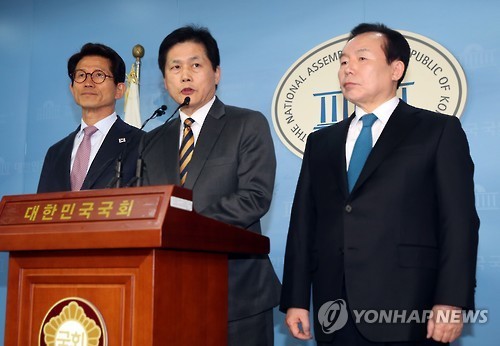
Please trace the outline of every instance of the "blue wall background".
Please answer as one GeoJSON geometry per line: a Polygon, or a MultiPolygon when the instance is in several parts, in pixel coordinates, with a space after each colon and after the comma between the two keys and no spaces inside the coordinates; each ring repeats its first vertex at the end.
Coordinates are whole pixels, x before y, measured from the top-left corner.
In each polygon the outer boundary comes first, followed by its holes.
{"type": "MultiPolygon", "coordinates": [[[[499,96],[495,81],[500,79],[500,3],[494,0],[465,1],[461,0],[378,0],[352,0],[344,2],[329,0],[256,0],[244,2],[225,0],[149,0],[67,1],[49,0],[0,0],[0,195],[35,193],[44,156],[47,148],[78,126],[81,113],[70,95],[66,66],[67,59],[86,42],[101,42],[114,48],[125,60],[129,68],[134,59],[131,54],[132,47],[139,42],[145,47],[141,80],[141,107],[143,120],[164,102],[172,111],[175,107],[165,94],[162,79],[156,63],[158,47],[164,36],[177,27],[192,23],[207,26],[218,41],[221,52],[222,81],[217,94],[226,103],[256,109],[266,114],[271,125],[271,103],[276,86],[287,69],[303,54],[320,43],[347,32],[359,22],[382,22],[392,27],[424,35],[446,47],[461,63],[468,79],[469,95],[462,122],[468,136],[476,169],[475,179],[478,210],[481,218],[480,242],[478,262],[477,307],[489,309],[489,320],[486,324],[467,326],[464,337],[453,345],[497,346],[500,333],[498,312],[500,305],[497,295],[500,285],[499,184],[500,120],[495,106],[499,96]]],[[[291,204],[301,160],[285,148],[273,131],[278,162],[277,180],[272,208],[263,222],[272,245],[271,259],[279,276],[282,272],[284,250],[291,204]]],[[[0,252],[0,344],[3,344],[8,254],[0,252]]],[[[283,325],[283,314],[275,312],[275,345],[306,345],[289,337],[283,325]]],[[[146,130],[159,126],[165,119],[160,118],[149,123],[146,130]]],[[[118,112],[123,113],[123,102],[119,101],[118,112]]]]}

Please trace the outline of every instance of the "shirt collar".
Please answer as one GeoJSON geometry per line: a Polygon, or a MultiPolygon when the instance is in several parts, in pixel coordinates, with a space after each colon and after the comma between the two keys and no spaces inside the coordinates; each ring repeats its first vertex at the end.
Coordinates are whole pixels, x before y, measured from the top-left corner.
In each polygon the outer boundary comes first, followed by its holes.
{"type": "Polygon", "coordinates": [[[203,126],[203,124],[207,116],[210,109],[215,101],[216,97],[214,96],[212,99],[203,106],[197,110],[190,116],[186,115],[181,109],[180,112],[179,110],[181,123],[185,123],[184,122],[188,117],[194,119],[195,123],[196,123],[201,126],[203,126]]]}
{"type": "MultiPolygon", "coordinates": [[[[372,113],[376,115],[378,120],[379,120],[385,125],[388,121],[390,117],[399,103],[399,97],[395,96],[377,107],[372,113]]],[[[352,122],[352,125],[355,126],[364,115],[368,113],[359,107],[356,107],[355,112],[355,117],[352,122]]]]}
{"type": "MultiPolygon", "coordinates": [[[[114,123],[117,119],[117,115],[115,111],[113,113],[103,119],[102,119],[93,125],[93,126],[97,127],[98,131],[103,132],[101,133],[107,134],[114,123]]],[[[78,136],[82,135],[83,133],[84,128],[88,127],[88,125],[82,119],[81,122],[80,130],[78,136]]]]}

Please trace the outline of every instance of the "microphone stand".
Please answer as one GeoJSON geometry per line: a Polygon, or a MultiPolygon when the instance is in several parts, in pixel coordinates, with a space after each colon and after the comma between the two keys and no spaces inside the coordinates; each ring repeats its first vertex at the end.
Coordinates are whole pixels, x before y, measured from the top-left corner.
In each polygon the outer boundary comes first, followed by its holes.
{"type": "Polygon", "coordinates": [[[166,110],[167,110],[167,106],[165,105],[163,105],[157,109],[142,125],[140,129],[142,130],[145,126],[150,120],[161,116],[164,115],[166,110]]]}
{"type": "MultiPolygon", "coordinates": [[[[131,181],[127,183],[126,187],[134,186],[138,187],[142,186],[143,172],[144,168],[143,155],[144,151],[148,148],[153,141],[155,136],[154,135],[144,147],[144,141],[146,136],[142,136],[139,148],[139,154],[136,165],[136,175],[131,181]]],[[[190,101],[190,96],[184,98],[184,100],[175,110],[169,117],[164,124],[167,124],[174,115],[183,107],[189,105],[190,101]]],[[[161,115],[154,115],[161,109],[163,115],[166,112],[163,110],[163,106],[156,110],[151,119],[161,115]]],[[[145,123],[147,123],[148,119],[145,123]]]]}

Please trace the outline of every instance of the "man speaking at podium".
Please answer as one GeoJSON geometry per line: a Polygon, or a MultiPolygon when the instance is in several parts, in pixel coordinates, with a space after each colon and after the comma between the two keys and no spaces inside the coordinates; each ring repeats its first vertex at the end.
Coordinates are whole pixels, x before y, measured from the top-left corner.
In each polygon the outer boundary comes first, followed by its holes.
{"type": "Polygon", "coordinates": [[[116,174],[117,160],[121,166],[122,182],[126,183],[134,176],[137,156],[136,152],[142,131],[127,124],[118,117],[115,111],[116,100],[120,99],[124,94],[126,87],[124,83],[125,75],[125,64],[122,58],[111,48],[101,44],[87,43],[68,60],[68,74],[71,80],[70,89],[75,101],[82,109],[81,125],[66,137],[49,148],[45,158],[38,186],[38,193],[64,191],[73,191],[104,188],[114,181],[116,174]]]}
{"type": "MultiPolygon", "coordinates": [[[[188,26],[177,29],[169,34],[160,45],[158,63],[164,78],[165,88],[180,107],[180,117],[159,127],[146,135],[141,155],[144,163],[144,185],[177,184],[193,191],[194,209],[201,214],[261,234],[260,218],[269,210],[274,184],[276,163],[273,144],[268,123],[260,112],[225,105],[215,95],[220,79],[220,58],[217,43],[207,29],[188,26]]],[[[264,346],[273,344],[273,307],[279,303],[280,284],[267,256],[242,256],[237,258],[229,257],[228,344],[242,346],[264,346]]]]}

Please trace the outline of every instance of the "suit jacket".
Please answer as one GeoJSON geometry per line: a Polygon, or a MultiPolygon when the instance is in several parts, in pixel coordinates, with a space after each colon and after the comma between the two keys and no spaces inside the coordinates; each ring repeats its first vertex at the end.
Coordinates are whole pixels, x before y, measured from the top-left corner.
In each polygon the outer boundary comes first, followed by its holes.
{"type": "MultiPolygon", "coordinates": [[[[473,166],[466,137],[457,118],[438,114],[410,106],[400,101],[371,152],[352,192],[348,193],[345,154],[345,143],[350,122],[353,117],[312,134],[308,138],[293,206],[286,250],[281,304],[280,309],[285,312],[290,307],[309,309],[311,284],[313,293],[314,321],[316,338],[320,341],[330,341],[334,335],[323,333],[317,317],[318,310],[324,303],[342,298],[343,280],[350,309],[359,311],[368,309],[405,311],[431,309],[434,304],[458,306],[466,309],[474,307],[475,275],[479,221],[475,208],[473,178],[473,166]]],[[[369,340],[381,342],[420,340],[425,338],[426,323],[400,324],[360,323],[357,328],[369,340]]]]}
{"type": "MultiPolygon", "coordinates": [[[[250,110],[224,105],[220,100],[216,99],[205,120],[193,153],[184,187],[193,191],[193,208],[199,213],[226,223],[245,228],[261,234],[260,218],[269,210],[274,185],[276,162],[273,144],[268,123],[263,114],[250,110]]],[[[229,321],[251,316],[271,308],[279,304],[280,284],[269,260],[268,256],[243,256],[229,258],[229,321]]],[[[144,168],[144,184],[150,185],[171,184],[180,185],[179,158],[180,121],[178,118],[152,131],[145,136],[143,156],[144,168]]]]}
{"type": "MultiPolygon", "coordinates": [[[[137,149],[140,139],[145,132],[125,123],[119,116],[110,129],[91,165],[82,186],[82,190],[95,189],[101,189],[107,187],[116,175],[116,162],[121,154],[122,164],[122,183],[125,184],[135,175],[137,156],[137,149]]],[[[73,148],[75,137],[80,129],[80,125],[76,130],[60,141],[50,147],[45,157],[37,191],[38,193],[47,192],[71,191],[70,170],[71,172],[71,155],[73,148]]]]}

